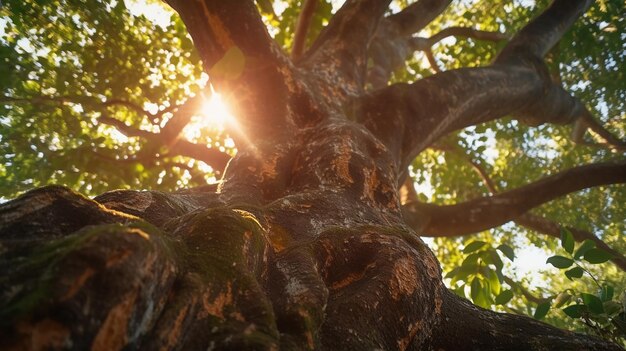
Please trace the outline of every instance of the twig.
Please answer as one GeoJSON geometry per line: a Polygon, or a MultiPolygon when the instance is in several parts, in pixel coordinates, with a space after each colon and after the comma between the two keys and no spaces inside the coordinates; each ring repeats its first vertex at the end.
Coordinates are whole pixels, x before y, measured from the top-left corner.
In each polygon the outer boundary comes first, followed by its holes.
{"type": "Polygon", "coordinates": [[[297,59],[303,54],[307,36],[313,16],[314,15],[318,0],[305,0],[297,21],[295,34],[294,35],[294,40],[291,55],[292,59],[297,59]]]}

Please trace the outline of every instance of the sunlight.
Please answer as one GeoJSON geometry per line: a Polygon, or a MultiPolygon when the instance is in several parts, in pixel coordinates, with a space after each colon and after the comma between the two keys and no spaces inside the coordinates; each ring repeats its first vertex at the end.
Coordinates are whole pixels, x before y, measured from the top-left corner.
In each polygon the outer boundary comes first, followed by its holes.
{"type": "MultiPolygon", "coordinates": [[[[210,97],[205,97],[203,105],[197,115],[192,117],[191,121],[183,130],[183,134],[188,141],[197,142],[204,137],[205,138],[215,132],[220,133],[225,130],[236,128],[237,126],[236,120],[226,102],[219,93],[215,92],[212,90],[210,97]],[[207,130],[213,130],[210,134],[206,134],[207,130]]],[[[211,138],[207,139],[210,143],[211,138]]]]}
{"type": "Polygon", "coordinates": [[[214,92],[211,96],[204,104],[202,111],[203,116],[206,123],[211,126],[216,127],[220,129],[225,129],[226,125],[234,123],[235,119],[231,113],[229,108],[219,93],[214,92]]]}

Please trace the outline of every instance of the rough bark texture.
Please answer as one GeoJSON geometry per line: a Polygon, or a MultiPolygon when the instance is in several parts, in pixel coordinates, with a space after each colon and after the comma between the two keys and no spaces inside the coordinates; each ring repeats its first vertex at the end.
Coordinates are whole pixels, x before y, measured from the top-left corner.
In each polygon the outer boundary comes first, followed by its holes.
{"type": "MultiPolygon", "coordinates": [[[[508,349],[615,350],[620,348],[603,340],[559,330],[528,318],[485,311],[451,295],[442,283],[440,267],[433,254],[404,220],[397,189],[408,161],[443,134],[456,129],[509,114],[540,110],[544,106],[533,100],[550,88],[540,65],[543,48],[533,47],[521,61],[504,57],[493,67],[447,72],[411,85],[394,86],[365,94],[368,45],[377,32],[377,23],[398,21],[397,35],[415,32],[419,15],[409,8],[405,14],[383,19],[389,0],[347,1],[312,48],[295,64],[271,41],[252,2],[209,0],[191,2],[172,0],[193,38],[208,71],[230,50],[239,50],[247,60],[242,74],[211,77],[218,88],[236,100],[242,128],[238,137],[239,154],[230,161],[218,190],[209,188],[171,193],[128,191],[109,192],[90,200],[59,186],[37,189],[0,207],[0,286],[0,349],[65,349],[298,350],[303,349],[348,350],[508,349]]],[[[548,11],[551,20],[530,24],[545,27],[551,37],[541,42],[546,45],[581,13],[548,11]]],[[[430,19],[444,8],[447,2],[433,2],[430,19]]],[[[523,36],[513,41],[518,52],[526,40],[523,36]]]]}

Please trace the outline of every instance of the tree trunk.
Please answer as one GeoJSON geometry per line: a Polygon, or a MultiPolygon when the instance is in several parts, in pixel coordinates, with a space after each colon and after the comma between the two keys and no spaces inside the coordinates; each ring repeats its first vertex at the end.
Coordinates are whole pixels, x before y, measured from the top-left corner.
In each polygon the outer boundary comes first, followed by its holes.
{"type": "Polygon", "coordinates": [[[563,331],[525,317],[486,311],[450,294],[442,283],[441,271],[435,256],[403,219],[398,192],[408,160],[445,132],[506,114],[542,108],[535,99],[545,86],[535,64],[502,58],[496,67],[446,73],[415,86],[402,86],[372,95],[364,93],[367,46],[389,1],[348,2],[336,15],[311,51],[303,56],[297,67],[279,51],[266,33],[253,29],[261,23],[252,2],[171,2],[185,22],[208,69],[233,47],[249,59],[240,75],[215,78],[219,88],[239,97],[237,113],[240,117],[239,154],[230,161],[219,189],[206,188],[172,193],[125,191],[108,192],[91,200],[58,186],[36,189],[0,207],[1,349],[79,349],[110,350],[124,349],[295,350],[307,349],[338,350],[506,349],[619,350],[617,346],[595,338],[563,331]],[[494,95],[473,100],[468,96],[490,86],[494,95]],[[502,89],[512,80],[520,84],[513,88],[502,89]],[[381,96],[397,105],[386,106],[381,96]]]}

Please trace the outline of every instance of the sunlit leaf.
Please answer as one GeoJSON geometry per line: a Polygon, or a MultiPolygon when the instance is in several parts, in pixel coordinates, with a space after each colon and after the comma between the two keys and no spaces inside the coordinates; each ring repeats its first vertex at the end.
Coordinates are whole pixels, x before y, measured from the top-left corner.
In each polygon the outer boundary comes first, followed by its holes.
{"type": "Polygon", "coordinates": [[[480,241],[472,241],[472,242],[465,246],[465,247],[463,250],[464,253],[471,253],[480,249],[486,245],[486,242],[480,241]]]}

